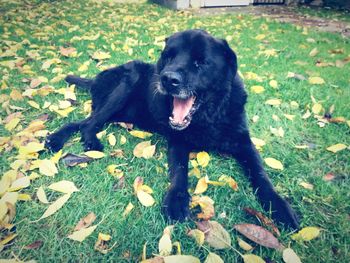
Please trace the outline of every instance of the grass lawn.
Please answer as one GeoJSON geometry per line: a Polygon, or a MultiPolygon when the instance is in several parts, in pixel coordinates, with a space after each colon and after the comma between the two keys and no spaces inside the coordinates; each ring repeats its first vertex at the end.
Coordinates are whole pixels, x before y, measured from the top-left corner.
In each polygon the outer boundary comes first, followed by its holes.
{"type": "MultiPolygon", "coordinates": [[[[160,54],[163,38],[177,31],[192,28],[203,28],[219,38],[226,38],[238,55],[240,72],[244,76],[249,99],[246,107],[252,136],[264,140],[261,152],[263,158],[271,157],[283,162],[284,170],[276,170],[264,165],[278,192],[287,198],[301,217],[301,227],[316,226],[322,229],[320,235],[311,241],[298,242],[291,239],[291,234],[283,230],[279,240],[286,246],[290,246],[304,262],[348,262],[350,254],[349,148],[333,153],[326,148],[339,143],[349,146],[350,94],[350,63],[345,64],[350,57],[350,41],[336,34],[324,33],[255,16],[231,14],[215,16],[197,16],[188,12],[176,12],[151,4],[118,5],[102,1],[1,1],[0,104],[0,176],[14,179],[31,175],[30,185],[18,191],[19,196],[14,209],[1,200],[2,221],[15,213],[13,221],[17,236],[10,242],[0,247],[0,258],[7,259],[36,260],[40,262],[107,262],[140,262],[145,243],[147,259],[158,253],[158,243],[167,224],[161,214],[161,201],[168,185],[165,142],[158,134],[149,138],[156,147],[155,155],[149,159],[133,157],[133,148],[144,140],[133,136],[125,129],[116,125],[106,127],[106,135],[102,136],[106,157],[91,162],[85,167],[67,167],[61,161],[57,164],[58,172],[54,177],[45,175],[45,171],[29,170],[36,159],[49,159],[54,155],[47,152],[19,161],[19,153],[29,141],[43,142],[46,130],[51,132],[69,121],[85,118],[84,103],[89,100],[88,94],[75,89],[77,100],[71,100],[73,111],[63,118],[67,85],[62,79],[69,73],[92,77],[103,69],[135,59],[154,62],[160,54]],[[44,188],[50,203],[63,195],[47,188],[51,183],[69,179],[80,191],[74,193],[63,207],[51,216],[35,222],[49,206],[40,202],[36,195],[39,186],[44,188]],[[96,214],[97,229],[81,243],[68,239],[78,221],[91,212],[96,214]],[[154,190],[155,206],[143,207],[134,194],[133,183],[138,175],[154,190]],[[116,245],[105,255],[93,248],[99,232],[111,235],[108,246],[116,245]],[[124,185],[105,170],[109,164],[117,164],[124,173],[124,185]],[[37,132],[21,132],[34,120],[49,118],[37,132]],[[109,54],[107,59],[92,59],[97,51],[109,54]],[[130,201],[135,208],[124,218],[122,214],[130,201]],[[264,103],[270,99],[279,99],[280,104],[273,106],[264,103]],[[108,141],[108,134],[113,134],[117,142],[113,147],[108,141]],[[117,150],[122,150],[124,156],[114,157],[109,155],[117,150]],[[253,86],[264,86],[264,92],[256,93],[253,86]],[[323,84],[312,84],[312,79],[325,80],[323,84]],[[37,248],[25,247],[35,241],[39,244],[37,248]],[[40,174],[39,178],[34,179],[33,172],[40,174]],[[331,117],[331,122],[325,119],[324,115],[331,117]],[[295,78],[292,73],[300,74],[295,78]]],[[[261,223],[243,211],[244,206],[262,210],[247,180],[235,161],[210,153],[211,159],[207,167],[200,167],[201,177],[206,175],[215,182],[224,174],[234,177],[240,189],[236,192],[225,186],[210,186],[204,194],[215,201],[215,216],[211,219],[220,223],[230,234],[233,248],[216,250],[205,243],[201,248],[186,232],[195,228],[196,215],[191,222],[176,225],[172,234],[172,242],[180,241],[182,254],[197,256],[203,263],[209,251],[217,253],[225,262],[243,262],[235,249],[248,254],[237,244],[237,236],[247,241],[255,248],[250,253],[261,256],[268,262],[283,262],[281,252],[255,244],[234,230],[233,225],[241,223],[261,223]]],[[[83,150],[77,134],[64,148],[64,153],[82,154],[83,150]]],[[[5,179],[0,185],[0,192],[3,197],[8,188],[5,179]]],[[[199,179],[191,175],[190,182],[192,193],[199,179]]],[[[1,241],[12,232],[2,228],[1,241]]]]}

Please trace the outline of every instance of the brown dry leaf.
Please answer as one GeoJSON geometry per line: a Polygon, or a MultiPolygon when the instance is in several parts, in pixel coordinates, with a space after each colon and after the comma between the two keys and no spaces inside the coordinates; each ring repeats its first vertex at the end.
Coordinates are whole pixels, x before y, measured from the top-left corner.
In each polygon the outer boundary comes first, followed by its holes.
{"type": "Polygon", "coordinates": [[[214,216],[215,214],[214,202],[210,197],[206,196],[192,196],[191,204],[190,206],[191,208],[195,207],[199,205],[201,209],[201,213],[197,214],[197,218],[205,220],[208,220],[214,216]]]}
{"type": "Polygon", "coordinates": [[[244,263],[265,263],[265,261],[260,257],[256,255],[252,254],[245,254],[247,255],[243,255],[242,257],[244,261],[244,263]]]}
{"type": "Polygon", "coordinates": [[[332,152],[335,153],[336,153],[343,150],[347,148],[348,147],[344,144],[340,143],[336,144],[335,144],[331,146],[327,147],[327,150],[332,152]]]}
{"type": "Polygon", "coordinates": [[[332,181],[335,177],[336,176],[332,173],[327,173],[323,178],[324,181],[332,181]]]}
{"type": "Polygon", "coordinates": [[[205,241],[212,247],[216,249],[221,249],[230,248],[231,246],[231,239],[229,233],[225,230],[221,224],[215,221],[202,221],[200,222],[196,222],[196,224],[199,230],[203,231],[205,234],[205,241]]]}
{"type": "Polygon", "coordinates": [[[43,219],[49,216],[50,216],[58,211],[68,200],[71,196],[71,194],[64,194],[63,196],[59,198],[49,206],[42,216],[38,220],[43,219]]]}
{"type": "Polygon", "coordinates": [[[276,237],[274,237],[272,233],[260,226],[252,224],[238,224],[233,227],[238,231],[238,232],[245,236],[249,239],[261,245],[269,248],[282,249],[284,248],[282,244],[278,241],[276,237]]]}
{"type": "Polygon", "coordinates": [[[78,231],[84,228],[86,228],[90,226],[96,219],[96,215],[92,212],[91,211],[88,215],[81,219],[80,220],[77,224],[74,229],[74,231],[78,231]]]}
{"type": "Polygon", "coordinates": [[[34,249],[38,249],[39,248],[43,245],[43,241],[41,240],[37,240],[32,243],[25,246],[24,249],[30,250],[34,249]]]}
{"type": "Polygon", "coordinates": [[[220,256],[214,253],[210,252],[209,253],[205,261],[203,262],[206,263],[224,263],[224,262],[220,256]]]}
{"type": "Polygon", "coordinates": [[[320,232],[321,229],[317,227],[304,227],[297,233],[292,235],[291,237],[293,240],[302,241],[309,241],[319,236],[320,232]]]}
{"type": "Polygon", "coordinates": [[[265,158],[264,160],[266,164],[270,167],[274,169],[281,170],[285,169],[284,168],[282,163],[274,158],[265,158]]]}
{"type": "Polygon", "coordinates": [[[204,176],[206,177],[203,177],[199,179],[195,189],[194,194],[200,194],[204,193],[207,189],[208,187],[208,183],[209,179],[208,176],[204,176]]]}
{"type": "Polygon", "coordinates": [[[266,217],[266,216],[259,212],[254,209],[246,207],[245,209],[244,207],[244,211],[252,215],[257,217],[264,225],[270,227],[274,233],[278,236],[280,236],[280,232],[277,227],[273,222],[272,220],[266,217]]]}
{"type": "Polygon", "coordinates": [[[295,253],[293,249],[289,248],[287,248],[283,250],[283,259],[285,263],[301,263],[301,261],[297,254],[295,253]]]}
{"type": "Polygon", "coordinates": [[[81,156],[69,153],[63,156],[62,159],[63,163],[67,166],[72,167],[82,163],[87,163],[94,159],[86,156],[81,156]]]}
{"type": "Polygon", "coordinates": [[[70,239],[80,242],[84,241],[87,237],[93,233],[93,232],[97,227],[97,225],[86,228],[83,228],[79,230],[72,233],[71,235],[67,236],[70,239]]]}
{"type": "Polygon", "coordinates": [[[108,247],[107,243],[111,238],[112,237],[108,234],[99,233],[97,241],[95,242],[94,249],[98,251],[103,254],[106,254],[112,249],[108,247]]]}

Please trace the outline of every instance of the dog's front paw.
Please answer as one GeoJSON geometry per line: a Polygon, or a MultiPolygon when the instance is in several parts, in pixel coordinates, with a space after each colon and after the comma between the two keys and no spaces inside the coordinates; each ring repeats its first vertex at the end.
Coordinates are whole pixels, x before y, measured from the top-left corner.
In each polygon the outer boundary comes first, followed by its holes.
{"type": "Polygon", "coordinates": [[[58,134],[54,133],[48,136],[47,137],[45,141],[45,147],[53,152],[57,152],[61,149],[63,148],[64,142],[60,136],[58,134]]]}
{"type": "Polygon", "coordinates": [[[294,210],[291,207],[288,202],[281,197],[277,194],[273,198],[271,202],[273,212],[272,213],[272,218],[277,222],[279,222],[292,229],[295,230],[299,229],[299,220],[298,216],[294,210]]]}
{"type": "Polygon", "coordinates": [[[103,146],[98,139],[92,139],[88,140],[84,140],[84,150],[87,151],[101,151],[103,150],[103,146]]]}
{"type": "Polygon", "coordinates": [[[172,221],[177,221],[182,222],[188,219],[189,215],[189,206],[190,196],[187,190],[180,190],[175,188],[171,188],[167,193],[164,199],[163,206],[163,212],[167,218],[168,219],[172,221]]]}

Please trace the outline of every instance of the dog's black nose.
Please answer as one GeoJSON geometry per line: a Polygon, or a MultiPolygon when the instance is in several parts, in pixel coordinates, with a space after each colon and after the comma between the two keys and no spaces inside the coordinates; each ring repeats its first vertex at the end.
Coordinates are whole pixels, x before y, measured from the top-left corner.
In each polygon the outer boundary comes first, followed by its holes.
{"type": "Polygon", "coordinates": [[[161,74],[161,79],[162,85],[166,88],[175,88],[179,86],[180,86],[181,82],[182,82],[182,78],[180,74],[176,72],[168,71],[161,74]]]}

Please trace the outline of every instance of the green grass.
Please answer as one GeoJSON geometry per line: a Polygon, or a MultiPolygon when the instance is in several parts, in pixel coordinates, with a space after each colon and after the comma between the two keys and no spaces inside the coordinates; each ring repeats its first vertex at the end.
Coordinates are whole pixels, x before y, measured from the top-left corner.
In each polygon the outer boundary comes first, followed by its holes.
{"type": "MultiPolygon", "coordinates": [[[[99,3],[79,0],[72,1],[33,2],[27,5],[19,1],[2,1],[1,7],[0,30],[2,37],[1,47],[3,51],[16,44],[22,42],[16,51],[17,56],[25,59],[25,65],[31,67],[32,73],[25,73],[17,68],[11,69],[0,65],[2,80],[6,85],[0,90],[2,102],[0,136],[15,136],[21,127],[9,132],[4,127],[4,120],[9,113],[16,112],[7,105],[23,107],[23,119],[20,124],[24,128],[32,120],[47,112],[51,118],[46,124],[49,131],[53,131],[68,121],[84,118],[83,102],[90,98],[85,92],[77,91],[78,103],[75,110],[66,118],[58,118],[56,114],[47,110],[36,110],[23,101],[9,101],[8,96],[12,90],[25,91],[29,85],[22,80],[44,76],[51,80],[59,74],[52,69],[60,69],[63,76],[71,72],[92,77],[102,69],[89,57],[97,50],[109,52],[112,57],[101,65],[107,67],[134,59],[153,61],[148,55],[148,50],[154,47],[156,59],[162,49],[154,44],[156,36],[167,36],[177,31],[192,28],[203,28],[219,38],[226,38],[238,55],[241,73],[254,72],[262,78],[262,82],[246,79],[245,83],[250,94],[246,107],[252,135],[267,141],[261,153],[263,158],[273,157],[283,162],[285,169],[281,172],[265,167],[279,193],[288,199],[302,217],[301,226],[317,226],[323,229],[319,237],[309,242],[299,243],[291,240],[289,233],[283,232],[280,239],[286,246],[290,245],[304,262],[346,262],[349,258],[349,215],[350,211],[349,200],[349,149],[334,154],[326,150],[328,146],[338,143],[349,145],[349,126],[345,123],[331,123],[320,129],[315,118],[302,119],[303,114],[313,106],[311,95],[327,110],[334,104],[334,116],[341,116],[349,120],[350,82],[349,75],[350,63],[342,67],[315,67],[316,59],[333,63],[350,55],[350,42],[339,35],[308,30],[306,34],[303,28],[246,15],[227,14],[218,16],[198,17],[188,12],[175,12],[152,4],[126,5],[99,3]],[[312,85],[307,82],[287,78],[288,71],[308,76],[321,76],[325,81],[324,85],[312,85]],[[80,56],[73,58],[67,58],[60,55],[59,46],[74,46],[80,56]],[[61,63],[50,67],[48,71],[41,70],[42,62],[55,57],[61,58],[61,63]],[[282,138],[271,135],[270,126],[283,128],[286,135],[282,138]],[[280,98],[283,102],[278,108],[263,104],[269,98],[280,98]],[[264,85],[265,93],[252,95],[249,88],[253,85],[264,85]],[[123,48],[127,38],[138,40],[137,44],[127,44],[133,51],[130,56],[123,48]],[[277,57],[259,55],[259,50],[277,49],[277,57]],[[100,34],[96,41],[80,40],[74,41],[74,37],[91,36],[100,34]],[[77,70],[86,60],[91,62],[88,71],[81,73],[77,70]],[[322,178],[329,172],[335,173],[335,180],[326,183],[322,178]],[[300,150],[293,146],[309,143],[315,145],[312,149],[300,150]],[[308,182],[314,185],[314,190],[303,189],[299,182],[308,182]],[[278,80],[278,89],[271,88],[268,83],[272,79],[278,80]],[[309,52],[316,47],[320,51],[315,57],[310,57],[309,52]],[[27,57],[29,51],[36,51],[40,56],[32,58],[27,57]],[[287,120],[282,114],[295,114],[294,121],[287,120]],[[333,49],[343,49],[343,54],[328,53],[333,49]],[[300,107],[295,109],[290,106],[291,101],[297,101],[300,107]],[[254,124],[251,120],[254,115],[258,115],[260,120],[254,124]],[[259,34],[265,34],[263,41],[254,39],[259,34]],[[279,116],[280,122],[273,119],[272,114],[279,116]],[[311,37],[315,43],[308,42],[311,37]]],[[[18,236],[10,246],[5,247],[0,258],[11,258],[15,255],[23,260],[35,259],[39,262],[61,261],[104,262],[138,262],[141,258],[143,246],[147,241],[147,258],[158,252],[158,242],[167,224],[160,212],[160,205],[168,184],[166,169],[166,143],[160,136],[154,135],[151,139],[157,146],[155,158],[147,160],[134,158],[132,152],[136,144],[142,141],[128,134],[124,129],[111,125],[107,129],[107,133],[113,132],[119,140],[121,134],[127,137],[127,144],[110,147],[105,136],[102,140],[107,154],[114,149],[123,149],[125,158],[108,157],[92,162],[85,168],[76,167],[68,168],[59,163],[59,172],[54,178],[42,177],[32,182],[31,186],[20,191],[32,195],[33,201],[17,201],[15,223],[18,236]],[[49,218],[33,223],[47,208],[34,197],[38,188],[63,179],[72,181],[81,190],[72,196],[65,206],[49,218]],[[80,219],[92,211],[98,216],[96,222],[104,219],[92,235],[81,244],[66,238],[80,219]],[[156,205],[149,208],[142,207],[133,193],[133,181],[138,176],[142,176],[146,184],[153,188],[156,205]],[[106,256],[93,249],[99,232],[110,234],[116,245],[106,256]],[[117,180],[106,172],[107,165],[127,163],[122,169],[125,173],[126,185],[124,189],[114,189],[117,180]],[[43,246],[38,249],[27,250],[23,247],[37,240],[43,241],[43,246]],[[124,220],[122,214],[129,201],[136,206],[124,220]]],[[[240,168],[234,161],[211,153],[210,165],[200,172],[215,181],[224,173],[236,178],[240,191],[234,192],[226,188],[210,186],[206,194],[215,201],[216,216],[212,219],[219,222],[229,231],[234,249],[242,250],[237,245],[238,233],[233,230],[233,224],[249,222],[259,224],[255,219],[246,215],[242,208],[248,206],[261,211],[261,208],[240,168]]],[[[186,235],[187,230],[195,227],[194,221],[176,225],[172,239],[181,243],[182,253],[196,256],[204,261],[208,251],[197,246],[193,240],[186,235]]],[[[9,171],[18,149],[7,151],[1,148],[0,174],[9,171]]],[[[282,263],[281,252],[256,245],[252,253],[282,263]]],[[[218,254],[227,262],[242,262],[237,253],[230,249],[217,251],[207,246],[209,250],[218,254]]],[[[45,101],[56,102],[63,99],[62,95],[52,93],[47,96],[35,96],[31,98],[42,106],[45,101]]],[[[64,152],[82,153],[81,143],[75,142],[65,146],[64,152]]],[[[57,89],[66,87],[64,81],[48,84],[57,89]]],[[[47,190],[49,201],[53,201],[59,196],[47,190]]],[[[197,179],[190,177],[191,188],[195,187],[197,179]]],[[[4,57],[0,61],[14,60],[16,57],[4,57]]],[[[43,153],[40,158],[51,157],[50,153],[43,153]]]]}

